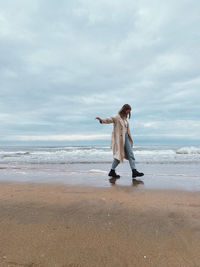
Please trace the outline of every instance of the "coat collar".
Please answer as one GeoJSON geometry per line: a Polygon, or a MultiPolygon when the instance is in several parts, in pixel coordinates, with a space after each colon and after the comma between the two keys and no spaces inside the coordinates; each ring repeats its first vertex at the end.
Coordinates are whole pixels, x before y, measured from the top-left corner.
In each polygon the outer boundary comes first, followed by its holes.
{"type": "MultiPolygon", "coordinates": [[[[124,124],[123,120],[119,114],[117,114],[117,115],[122,126],[124,126],[124,124]]],[[[127,122],[128,122],[128,121],[127,120],[127,122]]]]}

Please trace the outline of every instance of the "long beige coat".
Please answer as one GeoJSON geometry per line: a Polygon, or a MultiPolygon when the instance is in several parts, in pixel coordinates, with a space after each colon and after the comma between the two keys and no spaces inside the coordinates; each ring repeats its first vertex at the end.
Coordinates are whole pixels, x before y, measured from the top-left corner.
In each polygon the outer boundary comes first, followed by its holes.
{"type": "MultiPolygon", "coordinates": [[[[113,128],[111,141],[110,146],[113,151],[113,157],[117,159],[121,162],[123,162],[124,158],[128,160],[128,157],[124,149],[125,141],[125,136],[126,128],[124,124],[123,120],[119,114],[116,114],[116,115],[102,119],[102,123],[107,123],[105,124],[113,123],[113,128]]],[[[133,148],[133,142],[129,127],[129,124],[127,120],[128,126],[128,137],[131,145],[133,148]]]]}

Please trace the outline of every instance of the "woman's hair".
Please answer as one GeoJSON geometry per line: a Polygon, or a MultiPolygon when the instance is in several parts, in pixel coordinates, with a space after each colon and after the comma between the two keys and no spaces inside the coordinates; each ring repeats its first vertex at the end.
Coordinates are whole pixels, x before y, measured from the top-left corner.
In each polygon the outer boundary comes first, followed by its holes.
{"type": "MultiPolygon", "coordinates": [[[[118,113],[121,117],[125,117],[126,116],[126,112],[127,110],[131,110],[131,106],[128,104],[124,104],[121,109],[120,109],[118,113]]],[[[130,112],[129,114],[129,120],[130,118],[130,112]]]]}

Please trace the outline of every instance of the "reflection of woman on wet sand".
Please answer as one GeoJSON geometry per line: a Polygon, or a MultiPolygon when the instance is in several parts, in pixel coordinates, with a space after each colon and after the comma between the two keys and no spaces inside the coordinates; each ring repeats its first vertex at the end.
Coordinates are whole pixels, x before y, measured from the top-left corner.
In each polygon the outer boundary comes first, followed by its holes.
{"type": "Polygon", "coordinates": [[[132,148],[133,146],[133,142],[130,131],[129,126],[129,124],[127,120],[127,116],[129,115],[129,120],[131,116],[131,106],[127,104],[125,104],[119,111],[116,115],[107,118],[101,119],[100,117],[96,117],[96,119],[98,119],[100,123],[113,123],[113,129],[111,143],[110,147],[112,148],[113,152],[113,156],[114,158],[112,164],[111,169],[108,175],[115,178],[119,178],[121,176],[116,174],[115,169],[121,161],[122,163],[124,159],[124,158],[130,161],[129,162],[129,163],[132,170],[132,178],[133,178],[145,175],[144,174],[137,171],[135,167],[135,160],[132,148]]]}

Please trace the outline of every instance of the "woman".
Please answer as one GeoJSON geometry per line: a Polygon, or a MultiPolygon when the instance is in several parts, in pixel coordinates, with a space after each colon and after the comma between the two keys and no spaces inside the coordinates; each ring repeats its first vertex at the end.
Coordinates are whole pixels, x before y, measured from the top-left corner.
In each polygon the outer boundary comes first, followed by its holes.
{"type": "Polygon", "coordinates": [[[120,178],[120,175],[117,175],[115,171],[116,168],[120,162],[123,162],[124,158],[130,161],[129,162],[129,163],[132,170],[132,178],[134,178],[138,176],[143,176],[144,174],[137,171],[135,167],[135,160],[134,155],[132,149],[133,145],[133,141],[131,135],[129,127],[129,124],[127,120],[127,116],[129,115],[129,120],[131,116],[131,107],[128,103],[122,106],[122,107],[116,115],[106,118],[103,119],[99,117],[95,118],[98,119],[100,123],[107,123],[105,124],[113,123],[113,129],[110,147],[112,148],[113,152],[113,156],[114,158],[112,164],[111,169],[108,175],[113,177],[116,178],[120,178]]]}

